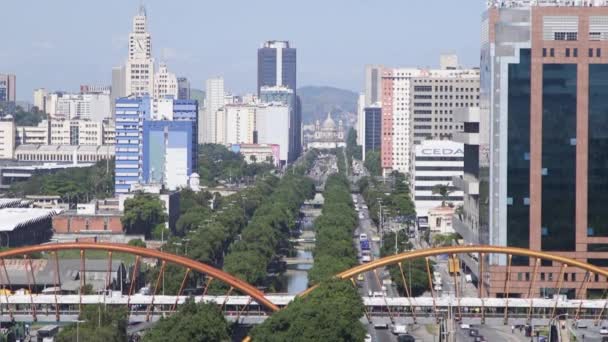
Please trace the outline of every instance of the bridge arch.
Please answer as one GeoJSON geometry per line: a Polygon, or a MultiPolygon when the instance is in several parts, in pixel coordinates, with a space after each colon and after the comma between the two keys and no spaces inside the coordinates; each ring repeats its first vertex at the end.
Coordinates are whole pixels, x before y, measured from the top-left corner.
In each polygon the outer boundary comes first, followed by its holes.
{"type": "MultiPolygon", "coordinates": [[[[358,275],[378,268],[397,264],[404,261],[432,257],[440,255],[452,255],[468,253],[501,254],[515,256],[521,256],[554,261],[570,267],[576,267],[591,273],[602,275],[608,278],[608,270],[590,264],[582,261],[546,252],[530,250],[525,248],[481,245],[472,245],[468,246],[453,246],[414,250],[398,254],[392,255],[363,264],[358,265],[350,269],[338,273],[335,277],[342,279],[350,279],[358,275]]],[[[316,284],[297,295],[303,297],[307,295],[317,287],[316,284]]]]}
{"type": "Polygon", "coordinates": [[[124,244],[108,243],[96,243],[76,242],[74,243],[55,243],[15,248],[0,252],[0,260],[2,261],[7,258],[27,255],[40,252],[54,252],[66,250],[78,250],[82,251],[91,250],[99,250],[103,251],[125,253],[135,255],[140,257],[157,259],[167,263],[171,263],[176,265],[185,267],[188,273],[192,271],[200,272],[223,282],[235,289],[251,297],[258,303],[273,312],[278,311],[279,307],[266,298],[263,292],[251,285],[221,270],[189,258],[160,251],[146,248],[132,246],[124,244]]]}

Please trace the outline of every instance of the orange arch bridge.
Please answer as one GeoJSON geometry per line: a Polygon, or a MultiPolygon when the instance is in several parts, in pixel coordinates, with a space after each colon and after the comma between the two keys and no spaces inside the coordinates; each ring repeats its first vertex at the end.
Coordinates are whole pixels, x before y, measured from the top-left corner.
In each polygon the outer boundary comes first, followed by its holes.
{"type": "MultiPolygon", "coordinates": [[[[186,267],[186,273],[182,287],[185,283],[186,278],[191,271],[199,272],[221,281],[233,288],[251,297],[258,303],[273,312],[279,310],[278,306],[273,303],[265,297],[264,293],[253,286],[223,271],[197,261],[185,257],[156,250],[122,244],[106,243],[84,243],[66,243],[48,244],[16,248],[0,252],[0,261],[4,267],[4,259],[14,257],[24,257],[32,253],[45,252],[50,252],[54,253],[56,263],[58,263],[56,252],[66,250],[80,250],[81,260],[81,267],[84,271],[85,263],[84,259],[86,250],[92,250],[107,251],[109,255],[109,262],[111,262],[111,252],[125,253],[137,256],[135,263],[138,267],[140,257],[157,259],[162,261],[162,268],[164,269],[166,263],[170,263],[181,266],[186,267]]],[[[30,263],[29,267],[31,271],[31,260],[27,259],[30,263]]],[[[160,273],[157,282],[157,288],[160,278],[160,273]]]]}

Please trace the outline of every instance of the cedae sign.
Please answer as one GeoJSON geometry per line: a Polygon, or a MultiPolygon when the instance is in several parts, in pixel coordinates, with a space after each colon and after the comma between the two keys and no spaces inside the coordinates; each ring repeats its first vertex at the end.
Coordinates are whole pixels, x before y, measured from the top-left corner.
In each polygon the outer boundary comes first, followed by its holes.
{"type": "Polygon", "coordinates": [[[422,149],[421,150],[421,154],[424,155],[431,155],[448,156],[459,155],[463,155],[464,153],[463,149],[459,148],[424,148],[422,149]]]}

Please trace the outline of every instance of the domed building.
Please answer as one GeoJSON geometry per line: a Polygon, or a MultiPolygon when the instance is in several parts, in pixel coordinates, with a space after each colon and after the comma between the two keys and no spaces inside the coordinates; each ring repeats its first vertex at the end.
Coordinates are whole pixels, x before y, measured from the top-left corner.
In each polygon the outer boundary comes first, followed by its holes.
{"type": "Polygon", "coordinates": [[[329,112],[326,118],[321,125],[319,120],[316,120],[315,124],[314,137],[308,144],[307,148],[311,149],[315,148],[320,149],[331,149],[346,146],[344,129],[342,120],[339,120],[337,125],[331,116],[331,112],[329,112]]]}

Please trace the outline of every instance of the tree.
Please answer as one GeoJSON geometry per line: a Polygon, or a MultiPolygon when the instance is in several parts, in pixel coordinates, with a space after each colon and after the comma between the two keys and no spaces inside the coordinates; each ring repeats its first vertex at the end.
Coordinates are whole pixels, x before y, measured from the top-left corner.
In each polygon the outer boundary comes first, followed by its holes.
{"type": "Polygon", "coordinates": [[[127,341],[126,329],[128,324],[127,313],[125,307],[96,305],[88,305],[83,307],[83,310],[79,316],[79,320],[84,322],[80,323],[77,328],[75,323],[63,328],[56,338],[56,342],[71,342],[76,341],[77,335],[80,341],[103,342],[120,342],[127,341]]]}
{"type": "Polygon", "coordinates": [[[183,304],[178,312],[166,318],[161,319],[155,326],[144,335],[144,342],[167,342],[190,341],[230,341],[228,324],[216,304],[196,304],[191,298],[183,304]]]}
{"type": "Polygon", "coordinates": [[[365,168],[369,171],[372,176],[379,176],[382,174],[381,163],[381,159],[380,152],[377,150],[366,151],[365,161],[364,164],[365,168]]]}
{"type": "Polygon", "coordinates": [[[124,205],[125,207],[123,216],[121,219],[122,224],[127,234],[143,234],[148,238],[151,234],[152,230],[158,225],[166,221],[165,208],[163,202],[157,197],[151,194],[136,194],[135,197],[126,200],[124,205]]]}
{"type": "Polygon", "coordinates": [[[128,245],[136,247],[139,247],[146,248],[146,243],[140,239],[133,239],[128,242],[128,245]]]}
{"type": "Polygon", "coordinates": [[[349,158],[352,162],[353,157],[355,159],[361,160],[362,158],[362,148],[361,146],[357,144],[357,131],[352,127],[348,130],[347,137],[347,146],[346,151],[349,158]]]}
{"type": "Polygon", "coordinates": [[[14,113],[13,112],[13,117],[15,121],[15,125],[20,126],[35,126],[39,124],[43,120],[47,119],[47,114],[39,110],[39,108],[34,106],[30,111],[26,111],[20,106],[16,106],[14,113]]]}
{"type": "Polygon", "coordinates": [[[364,314],[364,308],[361,297],[348,281],[333,279],[323,283],[305,298],[297,298],[286,308],[274,314],[261,324],[254,328],[251,334],[254,341],[270,342],[289,341],[363,341],[365,334],[365,329],[359,321],[364,314]]]}
{"type": "Polygon", "coordinates": [[[445,206],[447,201],[449,198],[449,196],[453,191],[448,185],[444,184],[438,184],[433,187],[432,192],[433,194],[437,194],[441,196],[442,200],[442,206],[445,206]]]}

